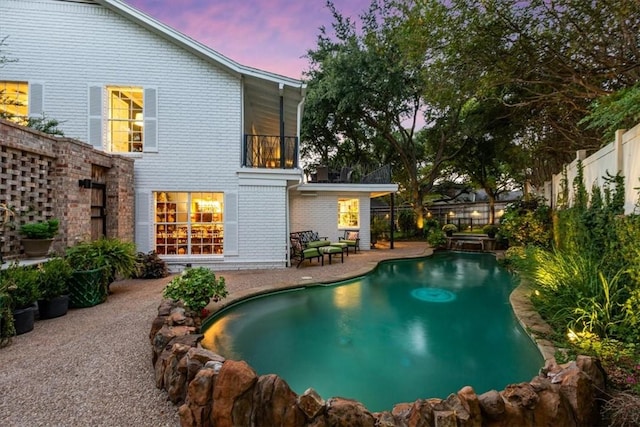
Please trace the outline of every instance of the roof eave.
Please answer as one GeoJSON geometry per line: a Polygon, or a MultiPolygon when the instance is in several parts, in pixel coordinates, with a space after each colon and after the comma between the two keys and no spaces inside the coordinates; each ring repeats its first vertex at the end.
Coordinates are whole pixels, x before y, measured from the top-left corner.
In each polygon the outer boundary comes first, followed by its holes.
{"type": "Polygon", "coordinates": [[[187,50],[205,60],[215,62],[222,68],[228,72],[238,77],[244,75],[268,81],[282,83],[292,87],[299,88],[303,94],[307,84],[300,80],[242,65],[199,42],[178,31],[120,0],[95,0],[96,3],[137,23],[152,32],[187,50]]]}

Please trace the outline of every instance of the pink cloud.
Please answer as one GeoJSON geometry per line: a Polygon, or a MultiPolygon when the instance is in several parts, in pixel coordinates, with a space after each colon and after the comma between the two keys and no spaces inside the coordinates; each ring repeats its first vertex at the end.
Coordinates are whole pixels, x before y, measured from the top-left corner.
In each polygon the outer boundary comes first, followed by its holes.
{"type": "MultiPolygon", "coordinates": [[[[329,27],[332,21],[331,15],[325,4],[325,0],[300,1],[290,0],[263,0],[245,1],[219,0],[215,1],[197,0],[125,0],[131,5],[241,64],[274,72],[296,78],[302,77],[302,72],[308,68],[308,62],[304,56],[308,50],[316,47],[316,39],[321,26],[329,27]]],[[[336,6],[341,13],[355,17],[368,7],[370,0],[335,0],[336,6]]]]}

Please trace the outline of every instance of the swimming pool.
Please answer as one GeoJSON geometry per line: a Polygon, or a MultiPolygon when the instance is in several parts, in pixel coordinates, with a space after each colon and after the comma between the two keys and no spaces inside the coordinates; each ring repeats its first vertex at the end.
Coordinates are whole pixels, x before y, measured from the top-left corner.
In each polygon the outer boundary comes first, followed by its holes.
{"type": "Polygon", "coordinates": [[[327,286],[315,286],[272,294],[243,301],[219,312],[209,321],[205,331],[204,346],[228,358],[247,361],[258,374],[274,373],[282,377],[298,395],[311,386],[324,398],[339,396],[359,400],[371,411],[390,410],[396,403],[413,401],[420,398],[445,397],[469,384],[479,394],[492,389],[500,390],[510,383],[530,380],[544,363],[542,356],[533,342],[520,326],[507,299],[515,285],[512,276],[498,265],[491,254],[438,253],[428,258],[383,262],[367,276],[327,286]]]}

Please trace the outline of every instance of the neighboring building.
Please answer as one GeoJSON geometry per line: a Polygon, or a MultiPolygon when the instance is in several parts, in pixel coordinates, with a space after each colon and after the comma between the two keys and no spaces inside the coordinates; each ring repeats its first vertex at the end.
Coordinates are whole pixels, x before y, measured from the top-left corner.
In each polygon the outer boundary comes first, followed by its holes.
{"type": "Polygon", "coordinates": [[[118,0],[0,0],[0,40],[7,36],[1,54],[16,60],[0,68],[0,110],[18,116],[46,116],[59,120],[65,136],[87,142],[99,150],[134,159],[135,239],[139,251],[155,250],[176,269],[189,265],[207,265],[219,269],[284,267],[288,263],[289,231],[316,229],[334,240],[343,228],[360,229],[363,249],[368,248],[369,198],[398,190],[394,184],[303,184],[298,145],[306,87],[302,81],[242,66],[118,0]]]}

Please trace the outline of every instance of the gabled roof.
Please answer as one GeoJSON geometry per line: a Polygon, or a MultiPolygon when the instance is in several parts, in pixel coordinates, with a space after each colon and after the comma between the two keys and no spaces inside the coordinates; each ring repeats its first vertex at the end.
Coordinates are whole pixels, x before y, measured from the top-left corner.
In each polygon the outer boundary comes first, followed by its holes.
{"type": "Polygon", "coordinates": [[[285,123],[292,127],[296,127],[303,110],[298,111],[299,103],[304,99],[306,90],[306,83],[300,80],[242,65],[150,16],[121,0],[93,0],[86,2],[100,5],[134,22],[159,36],[199,57],[244,80],[248,96],[252,99],[254,104],[259,103],[261,99],[267,99],[271,101],[263,105],[257,105],[256,114],[262,115],[255,117],[258,123],[262,123],[262,128],[273,128],[278,129],[279,115],[279,105],[273,101],[278,99],[279,94],[283,94],[285,102],[285,123]]]}

